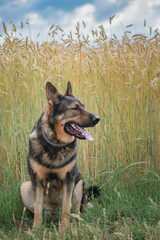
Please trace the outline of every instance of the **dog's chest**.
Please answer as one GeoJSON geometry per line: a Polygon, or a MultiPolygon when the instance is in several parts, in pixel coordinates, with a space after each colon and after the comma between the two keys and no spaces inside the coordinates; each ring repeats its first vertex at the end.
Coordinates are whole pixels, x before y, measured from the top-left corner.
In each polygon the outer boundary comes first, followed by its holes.
{"type": "Polygon", "coordinates": [[[76,162],[76,159],[71,162],[65,166],[61,168],[53,169],[48,168],[41,165],[32,159],[30,159],[30,162],[33,170],[36,175],[40,181],[52,182],[64,181],[68,172],[70,172],[74,166],[76,162]]]}
{"type": "Polygon", "coordinates": [[[53,190],[56,191],[54,190],[59,191],[60,191],[63,183],[63,180],[59,178],[57,174],[53,172],[52,172],[48,174],[47,178],[41,180],[41,183],[45,190],[46,188],[46,191],[51,192],[51,190],[55,189],[53,190]]]}

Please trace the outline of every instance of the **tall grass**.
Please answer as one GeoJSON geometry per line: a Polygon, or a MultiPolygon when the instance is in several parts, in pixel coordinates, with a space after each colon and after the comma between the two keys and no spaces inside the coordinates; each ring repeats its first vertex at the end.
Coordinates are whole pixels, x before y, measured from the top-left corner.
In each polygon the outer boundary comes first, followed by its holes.
{"type": "Polygon", "coordinates": [[[73,86],[74,95],[83,101],[89,111],[95,113],[101,117],[101,123],[94,128],[90,130],[95,139],[94,143],[80,142],[79,167],[85,169],[85,175],[97,176],[102,172],[110,172],[122,166],[122,168],[128,166],[127,173],[130,174],[134,171],[142,173],[146,170],[153,171],[159,168],[160,151],[159,136],[160,131],[159,120],[160,54],[159,41],[160,41],[159,34],[155,33],[155,36],[150,38],[140,34],[134,35],[130,37],[125,33],[122,40],[117,40],[115,36],[108,41],[104,28],[101,25],[98,30],[92,31],[91,42],[89,36],[84,36],[80,30],[79,23],[76,27],[74,38],[71,34],[66,38],[65,34],[61,39],[61,43],[55,40],[55,34],[64,31],[58,27],[54,29],[50,28],[53,37],[51,43],[45,42],[40,45],[28,40],[28,38],[19,40],[13,34],[16,30],[15,25],[10,35],[7,31],[6,25],[4,23],[5,38],[0,50],[1,66],[0,76],[1,109],[1,155],[0,166],[2,170],[1,175],[1,181],[2,183],[7,171],[13,170],[16,175],[22,179],[26,178],[26,158],[28,146],[28,136],[34,123],[43,111],[47,103],[44,90],[46,81],[51,80],[62,94],[65,90],[67,81],[70,80],[73,86]]]}
{"type": "MultiPolygon", "coordinates": [[[[160,155],[160,119],[160,106],[159,102],[160,94],[160,35],[156,32],[149,37],[140,34],[134,35],[128,32],[129,25],[122,39],[118,40],[113,33],[113,38],[108,39],[103,26],[91,32],[87,37],[80,30],[80,23],[76,27],[74,33],[67,36],[59,26],[50,28],[49,33],[52,41],[39,44],[23,38],[22,31],[19,39],[15,24],[12,31],[7,31],[7,26],[3,24],[5,35],[3,43],[0,48],[0,94],[1,106],[0,113],[1,117],[0,138],[1,157],[0,162],[0,209],[3,216],[0,221],[8,226],[13,216],[20,219],[23,210],[19,200],[17,184],[28,178],[27,167],[28,136],[35,122],[43,111],[47,103],[45,93],[45,82],[49,80],[57,87],[60,93],[64,93],[66,89],[66,84],[68,80],[72,83],[74,95],[82,101],[88,110],[100,116],[101,122],[94,128],[89,130],[94,138],[94,142],[80,141],[78,160],[79,167],[85,176],[85,180],[89,186],[94,181],[98,182],[104,190],[105,189],[102,197],[97,205],[98,213],[93,211],[87,213],[85,223],[72,228],[69,235],[76,239],[81,238],[88,239],[86,228],[98,237],[94,239],[105,239],[106,235],[114,239],[137,239],[141,239],[145,236],[150,236],[146,239],[152,239],[152,235],[159,236],[159,230],[147,225],[152,222],[157,222],[159,217],[159,209],[158,205],[159,193],[160,167],[159,163],[160,155]],[[93,224],[88,228],[87,222],[98,219],[97,226],[93,224]],[[123,189],[124,180],[129,180],[127,188],[123,189]],[[145,224],[140,224],[145,217],[145,224]],[[142,210],[138,211],[140,206],[142,210]]],[[[49,239],[53,238],[50,232],[45,228],[36,233],[49,239]],[[51,237],[46,237],[48,233],[51,237]]],[[[15,238],[20,239],[25,238],[22,229],[15,238]]],[[[57,232],[53,232],[58,239],[68,239],[68,235],[60,237],[57,232]]],[[[26,234],[35,240],[34,233],[27,230],[26,234]]],[[[0,231],[5,238],[5,233],[0,231]]],[[[13,235],[13,231],[7,234],[13,235]]],[[[86,27],[84,22],[82,27],[86,27]]]]}

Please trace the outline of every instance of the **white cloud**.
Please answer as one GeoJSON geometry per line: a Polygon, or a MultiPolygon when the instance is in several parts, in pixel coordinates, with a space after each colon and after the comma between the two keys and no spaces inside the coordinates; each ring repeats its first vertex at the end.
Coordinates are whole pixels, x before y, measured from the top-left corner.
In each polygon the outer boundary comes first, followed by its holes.
{"type": "Polygon", "coordinates": [[[124,22],[126,25],[132,23],[142,22],[149,14],[149,10],[146,3],[147,3],[147,0],[145,4],[143,0],[134,0],[133,2],[132,0],[126,8],[125,7],[122,13],[121,11],[118,15],[119,21],[124,22]]]}
{"type": "MultiPolygon", "coordinates": [[[[116,15],[112,22],[111,29],[110,27],[109,20],[101,21],[96,20],[95,15],[100,1],[96,1],[95,5],[91,4],[87,4],[81,7],[77,8],[72,12],[68,13],[62,13],[63,17],[64,18],[61,18],[60,24],[64,26],[64,30],[67,32],[72,31],[74,30],[77,23],[78,22],[85,21],[87,28],[88,31],[96,28],[101,25],[103,25],[108,36],[110,36],[111,30],[112,28],[112,33],[114,33],[119,37],[123,36],[123,31],[127,25],[132,24],[134,24],[133,33],[134,34],[138,32],[142,33],[143,35],[144,31],[144,20],[148,21],[147,22],[148,30],[149,32],[149,27],[152,26],[156,28],[160,28],[159,14],[156,13],[156,9],[153,7],[160,5],[160,0],[133,0],[128,3],[122,10],[114,14],[116,15]],[[150,3],[152,3],[152,6],[150,6],[150,3]]],[[[116,0],[102,0],[102,5],[108,4],[108,1],[117,2],[116,0]]]]}
{"type": "MultiPolygon", "coordinates": [[[[150,6],[149,5],[151,2],[151,0],[146,0],[144,3],[144,0],[133,0],[135,1],[130,1],[128,5],[121,11],[117,13],[116,14],[115,18],[113,19],[111,29],[112,27],[112,33],[114,33],[118,36],[122,36],[123,34],[123,30],[126,26],[130,24],[134,24],[134,28],[131,29],[134,31],[133,34],[138,33],[144,33],[144,20],[146,20],[148,28],[148,32],[150,26],[160,28],[159,14],[157,17],[156,14],[155,10],[153,7],[156,4],[160,3],[160,0],[152,0],[152,7],[150,6]]],[[[108,29],[108,21],[104,21],[102,24],[108,29]]]]}
{"type": "MultiPolygon", "coordinates": [[[[155,7],[160,5],[160,0],[133,0],[128,3],[121,11],[117,12],[115,17],[112,22],[111,27],[108,20],[102,21],[98,21],[96,18],[96,12],[98,8],[99,1],[95,1],[95,4],[86,4],[80,7],[75,8],[73,11],[67,12],[61,10],[57,11],[53,10],[52,8],[48,8],[45,19],[36,12],[31,12],[24,16],[24,20],[29,19],[29,24],[30,22],[32,40],[41,42],[49,40],[48,31],[52,24],[56,25],[60,25],[67,35],[70,31],[75,32],[75,28],[78,22],[84,21],[86,24],[86,30],[83,28],[82,32],[87,35],[90,30],[95,30],[98,26],[103,25],[108,36],[110,36],[111,30],[119,39],[123,34],[123,28],[130,24],[134,24],[135,27],[131,29],[138,32],[133,32],[133,34],[139,32],[144,33],[144,28],[143,23],[145,19],[148,24],[148,29],[151,25],[158,29],[160,26],[160,19],[155,7]],[[40,31],[40,37],[37,39],[37,35],[40,31]]],[[[25,36],[29,35],[29,30],[27,25],[23,30],[23,35],[25,36]]],[[[103,0],[102,3],[106,5],[108,1],[112,2],[116,2],[116,0],[103,0]]],[[[25,2],[29,0],[20,0],[18,1],[25,2]]]]}
{"type": "Polygon", "coordinates": [[[26,19],[29,19],[29,22],[31,26],[40,27],[41,26],[42,27],[47,24],[48,24],[48,22],[39,16],[37,13],[33,12],[31,13],[26,15],[26,19]]]}
{"type": "Polygon", "coordinates": [[[154,0],[149,0],[148,2],[147,0],[147,5],[150,7],[156,6],[160,6],[160,0],[156,0],[152,1],[154,0]]]}
{"type": "MultiPolygon", "coordinates": [[[[86,31],[84,28],[82,33],[87,34],[91,29],[95,28],[95,21],[94,17],[95,13],[95,6],[91,4],[87,4],[73,10],[72,12],[67,12],[59,11],[55,12],[52,16],[49,15],[47,19],[42,18],[38,13],[34,12],[32,12],[28,14],[24,17],[24,22],[27,18],[29,21],[30,27],[32,40],[35,41],[39,40],[41,42],[49,40],[48,32],[52,24],[57,25],[58,25],[63,29],[65,34],[69,34],[70,31],[74,33],[76,30],[76,26],[78,22],[82,23],[83,20],[86,24],[86,31]],[[40,32],[40,36],[37,40],[37,36],[40,32]]],[[[29,35],[29,30],[27,25],[23,30],[23,36],[25,36],[29,35]]]]}
{"type": "Polygon", "coordinates": [[[82,22],[83,21],[87,24],[87,28],[88,30],[92,28],[95,24],[95,18],[94,20],[95,10],[95,6],[91,4],[87,4],[85,5],[77,8],[72,12],[64,14],[62,19],[61,20],[60,24],[63,26],[64,31],[68,32],[70,31],[74,31],[76,26],[78,22],[82,22]]]}
{"type": "Polygon", "coordinates": [[[23,30],[23,37],[29,36],[30,38],[30,32],[31,34],[31,40],[34,41],[39,41],[40,39],[40,42],[47,41],[48,39],[48,31],[50,26],[50,22],[46,19],[43,19],[39,14],[35,12],[31,12],[25,16],[24,21],[24,23],[27,18],[29,21],[30,31],[27,25],[26,24],[23,30]],[[40,37],[38,40],[37,36],[40,32],[40,37]]]}
{"type": "Polygon", "coordinates": [[[160,30],[160,17],[159,17],[155,20],[154,24],[154,28],[159,28],[160,30]]]}

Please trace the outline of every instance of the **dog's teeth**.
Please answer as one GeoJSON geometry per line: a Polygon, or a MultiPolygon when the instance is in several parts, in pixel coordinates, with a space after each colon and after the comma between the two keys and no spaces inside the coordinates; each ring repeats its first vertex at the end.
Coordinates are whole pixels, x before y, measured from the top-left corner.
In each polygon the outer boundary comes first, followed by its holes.
{"type": "Polygon", "coordinates": [[[76,126],[74,125],[76,124],[71,124],[72,127],[77,130],[76,126]]]}

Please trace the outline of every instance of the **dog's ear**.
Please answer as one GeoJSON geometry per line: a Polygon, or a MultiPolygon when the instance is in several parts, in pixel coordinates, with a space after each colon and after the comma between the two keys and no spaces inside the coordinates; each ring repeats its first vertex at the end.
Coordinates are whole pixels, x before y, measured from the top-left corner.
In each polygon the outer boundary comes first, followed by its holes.
{"type": "Polygon", "coordinates": [[[72,93],[72,87],[70,81],[68,81],[67,85],[67,89],[65,95],[66,96],[73,96],[72,93]]]}
{"type": "Polygon", "coordinates": [[[46,84],[46,94],[48,101],[49,104],[52,105],[57,104],[59,103],[59,99],[58,98],[60,94],[58,92],[55,86],[52,85],[52,83],[48,82],[46,84]]]}

